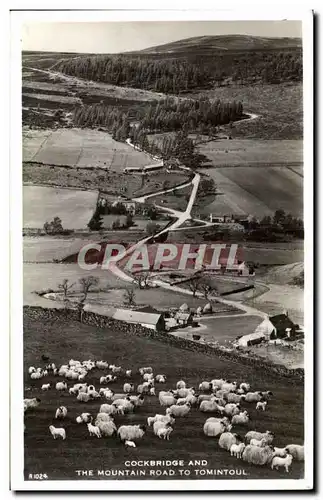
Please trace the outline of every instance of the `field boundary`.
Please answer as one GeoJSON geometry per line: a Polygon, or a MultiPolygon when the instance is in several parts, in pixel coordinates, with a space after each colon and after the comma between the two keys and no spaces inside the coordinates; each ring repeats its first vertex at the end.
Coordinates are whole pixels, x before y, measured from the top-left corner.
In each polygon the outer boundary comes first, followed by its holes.
{"type": "Polygon", "coordinates": [[[206,344],[185,339],[173,336],[167,333],[159,332],[149,329],[137,324],[131,324],[92,312],[72,310],[67,308],[63,309],[50,308],[45,308],[38,306],[23,306],[23,313],[27,315],[32,319],[52,322],[61,319],[72,320],[95,326],[103,329],[108,328],[122,331],[131,335],[135,335],[152,339],[166,343],[175,347],[221,358],[226,359],[231,362],[240,363],[267,372],[270,376],[285,377],[296,383],[304,380],[304,369],[300,368],[294,369],[289,369],[282,365],[277,365],[263,358],[257,357],[253,354],[244,354],[234,351],[229,351],[225,348],[217,347],[212,347],[206,344]]]}

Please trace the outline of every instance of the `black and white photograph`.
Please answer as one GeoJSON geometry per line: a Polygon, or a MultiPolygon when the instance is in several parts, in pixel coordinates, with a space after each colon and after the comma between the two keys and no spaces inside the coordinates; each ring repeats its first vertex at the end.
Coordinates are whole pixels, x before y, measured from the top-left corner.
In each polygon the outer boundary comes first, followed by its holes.
{"type": "Polygon", "coordinates": [[[251,489],[309,489],[313,481],[313,446],[311,412],[311,383],[313,360],[312,319],[304,298],[311,301],[313,293],[306,280],[311,274],[311,255],[306,242],[311,240],[313,164],[311,154],[311,130],[305,115],[304,100],[312,110],[311,12],[300,18],[220,16],[188,18],[182,16],[129,18],[86,12],[74,16],[49,11],[46,20],[35,14],[19,18],[11,34],[16,75],[12,89],[19,92],[12,115],[18,118],[10,169],[15,171],[14,182],[22,189],[17,241],[21,239],[21,300],[13,305],[12,362],[19,364],[13,378],[15,457],[14,483],[21,489],[78,489],[146,489],[246,490],[251,489]]]}

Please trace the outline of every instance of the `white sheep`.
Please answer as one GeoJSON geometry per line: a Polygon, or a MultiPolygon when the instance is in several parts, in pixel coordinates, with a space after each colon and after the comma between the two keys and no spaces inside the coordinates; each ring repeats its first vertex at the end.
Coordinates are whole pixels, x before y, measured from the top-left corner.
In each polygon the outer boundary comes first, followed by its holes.
{"type": "Polygon", "coordinates": [[[118,429],[117,433],[120,438],[121,441],[135,441],[142,438],[144,436],[145,432],[145,426],[141,424],[139,425],[123,425],[118,429]]]}
{"type": "Polygon", "coordinates": [[[156,394],[155,389],[154,387],[150,387],[148,394],[149,395],[151,395],[155,396],[156,394]]]}
{"type": "Polygon", "coordinates": [[[112,368],[110,368],[113,374],[119,374],[121,372],[122,368],[121,366],[112,366],[112,368]]]}
{"type": "Polygon", "coordinates": [[[128,440],[126,440],[124,444],[125,444],[125,446],[136,448],[136,444],[132,441],[128,440]]]}
{"type": "Polygon", "coordinates": [[[240,407],[239,403],[235,404],[236,403],[229,403],[225,405],[224,409],[224,413],[228,416],[233,416],[240,413],[240,407]]]}
{"type": "Polygon", "coordinates": [[[67,390],[67,383],[65,382],[57,382],[55,388],[56,386],[56,390],[63,391],[67,390]]]}
{"type": "Polygon", "coordinates": [[[109,363],[102,360],[100,361],[96,361],[96,366],[98,369],[102,369],[109,368],[109,363]]]}
{"type": "Polygon", "coordinates": [[[245,400],[245,396],[243,395],[239,395],[232,392],[230,392],[224,394],[224,399],[229,403],[240,403],[240,402],[245,400]]]}
{"type": "MultiPolygon", "coordinates": [[[[99,422],[106,422],[113,421],[113,417],[112,417],[108,414],[103,412],[99,412],[96,417],[95,424],[96,425],[98,425],[99,422]]],[[[92,421],[91,422],[92,424],[92,421]]]]}
{"type": "Polygon", "coordinates": [[[147,381],[148,382],[154,379],[154,377],[152,373],[145,373],[143,376],[143,381],[147,381]]]}
{"type": "Polygon", "coordinates": [[[177,382],[176,385],[176,389],[184,389],[186,388],[186,384],[185,381],[181,380],[177,382]]]}
{"type": "Polygon", "coordinates": [[[176,404],[176,399],[174,396],[174,395],[161,394],[161,392],[160,391],[158,398],[159,396],[159,402],[161,406],[171,406],[176,404]]]}
{"type": "Polygon", "coordinates": [[[284,458],[276,456],[272,459],[271,465],[271,469],[277,468],[276,469],[277,471],[279,467],[284,467],[286,472],[289,472],[289,467],[291,466],[293,459],[292,455],[290,454],[286,454],[288,455],[284,458]]]}
{"type": "Polygon", "coordinates": [[[139,407],[143,405],[145,400],[143,395],[137,395],[139,396],[133,395],[131,395],[129,399],[134,406],[135,407],[139,407]]]}
{"type": "Polygon", "coordinates": [[[170,415],[169,414],[165,415],[157,414],[153,417],[148,417],[147,420],[148,426],[149,426],[153,425],[156,421],[160,421],[164,422],[164,424],[170,423],[171,425],[175,423],[175,419],[170,415]]]}
{"type": "Polygon", "coordinates": [[[92,418],[90,413],[82,413],[81,415],[76,418],[76,422],[79,423],[87,423],[91,421],[91,417],[92,418]]]}
{"type": "Polygon", "coordinates": [[[167,378],[166,376],[162,374],[157,374],[159,375],[156,375],[155,379],[157,383],[166,383],[167,378]]]}
{"type": "Polygon", "coordinates": [[[116,406],[108,404],[102,404],[100,407],[100,413],[106,413],[108,415],[113,415],[117,413],[117,411],[116,406]]]}
{"type": "Polygon", "coordinates": [[[286,457],[287,453],[287,452],[286,448],[282,448],[274,447],[274,455],[277,456],[282,457],[282,458],[286,457]]]}
{"type": "Polygon", "coordinates": [[[274,434],[270,431],[267,430],[265,433],[261,433],[256,431],[250,431],[245,435],[245,439],[247,443],[249,443],[251,439],[255,439],[260,440],[266,437],[268,445],[269,444],[271,444],[274,438],[274,434]]]}
{"type": "Polygon", "coordinates": [[[231,421],[233,425],[240,425],[247,424],[249,421],[249,416],[247,411],[245,409],[245,411],[240,413],[233,416],[231,421]]]}
{"type": "Polygon", "coordinates": [[[118,412],[122,414],[122,415],[126,413],[130,413],[134,411],[134,406],[130,400],[126,399],[118,399],[120,400],[116,400],[111,404],[117,408],[118,412]]]}
{"type": "Polygon", "coordinates": [[[237,382],[234,382],[232,383],[228,381],[224,383],[221,388],[222,390],[230,392],[235,391],[237,388],[237,382]]]}
{"type": "Polygon", "coordinates": [[[256,405],[256,410],[260,410],[265,411],[267,404],[267,402],[265,401],[258,401],[256,405]]]}
{"type": "Polygon", "coordinates": [[[34,380],[36,380],[41,379],[43,375],[42,372],[33,372],[32,374],[31,372],[30,378],[34,380]]]}
{"type": "Polygon", "coordinates": [[[183,388],[175,390],[174,392],[178,397],[183,398],[184,398],[190,394],[194,395],[195,393],[195,392],[194,388],[183,388]]]}
{"type": "Polygon", "coordinates": [[[210,381],[212,382],[211,383],[213,387],[213,390],[217,389],[221,389],[224,383],[226,383],[226,380],[222,379],[214,379],[210,381]]]}
{"type": "Polygon", "coordinates": [[[158,430],[164,428],[166,428],[170,426],[170,424],[169,422],[165,422],[160,420],[157,420],[157,421],[153,423],[153,431],[156,436],[158,435],[158,430]]]}
{"type": "Polygon", "coordinates": [[[140,394],[148,394],[150,390],[151,385],[145,385],[145,383],[141,384],[139,384],[137,388],[137,393],[140,394]]]}
{"type": "Polygon", "coordinates": [[[239,387],[239,389],[240,389],[246,393],[249,391],[250,391],[250,384],[245,382],[242,382],[239,387]]]}
{"type": "Polygon", "coordinates": [[[123,386],[123,392],[125,393],[129,393],[134,391],[134,384],[132,383],[125,383],[123,386]]]}
{"type": "Polygon", "coordinates": [[[96,424],[96,425],[99,429],[102,436],[107,437],[111,437],[117,430],[116,426],[113,421],[105,421],[99,420],[96,424]]]}
{"type": "Polygon", "coordinates": [[[236,443],[231,445],[230,452],[231,456],[235,456],[236,458],[241,459],[242,458],[242,454],[246,446],[245,443],[241,442],[238,444],[236,443]]]}
{"type": "Polygon", "coordinates": [[[258,391],[256,392],[248,392],[245,396],[245,401],[249,403],[261,401],[263,396],[262,393],[263,392],[258,391]]]}
{"type": "Polygon", "coordinates": [[[201,402],[199,409],[202,412],[210,412],[212,413],[217,411],[223,414],[225,408],[219,405],[218,404],[215,400],[216,399],[212,399],[210,400],[206,400],[201,402]]]}
{"type": "Polygon", "coordinates": [[[27,398],[23,400],[24,407],[24,411],[25,411],[31,408],[35,408],[40,404],[41,400],[38,398],[31,398],[29,399],[27,398]]]}
{"type": "Polygon", "coordinates": [[[88,393],[84,392],[79,392],[79,394],[78,394],[76,399],[79,401],[84,402],[88,402],[90,399],[90,397],[88,393]]]}
{"type": "Polygon", "coordinates": [[[257,465],[263,465],[271,463],[273,458],[274,454],[273,450],[271,446],[267,446],[263,447],[253,446],[249,444],[245,448],[242,455],[242,460],[257,465]]]}
{"type": "Polygon", "coordinates": [[[226,449],[228,451],[230,450],[232,445],[238,443],[242,441],[241,437],[237,434],[229,432],[225,432],[220,435],[219,440],[219,444],[220,448],[226,449]]]}
{"type": "Polygon", "coordinates": [[[90,399],[99,399],[101,397],[99,393],[95,390],[88,390],[88,392],[87,393],[90,399]]]}
{"type": "Polygon", "coordinates": [[[130,378],[132,375],[132,370],[130,369],[128,370],[126,370],[125,375],[126,377],[130,378]]]}
{"type": "Polygon", "coordinates": [[[69,394],[72,395],[76,395],[78,394],[78,390],[73,387],[69,388],[69,394]]]}
{"type": "Polygon", "coordinates": [[[153,373],[153,371],[152,367],[142,367],[138,369],[140,370],[139,371],[140,375],[144,375],[146,373],[153,373]]]}
{"type": "Polygon", "coordinates": [[[59,419],[58,418],[62,419],[66,417],[67,413],[67,408],[64,406],[59,406],[61,407],[57,408],[55,415],[55,419],[59,419]]]}
{"type": "Polygon", "coordinates": [[[49,382],[48,384],[44,384],[41,386],[41,390],[46,391],[48,391],[50,388],[51,384],[49,382]]]}
{"type": "Polygon", "coordinates": [[[64,441],[66,438],[66,432],[64,428],[56,428],[52,425],[50,425],[49,428],[50,432],[55,440],[57,437],[61,437],[64,441]]]}
{"type": "Polygon", "coordinates": [[[170,435],[173,430],[174,429],[170,426],[166,426],[168,427],[162,427],[157,430],[157,435],[159,438],[163,438],[165,441],[165,439],[169,440],[170,435]]]}
{"type": "Polygon", "coordinates": [[[87,425],[90,436],[96,436],[97,438],[101,438],[101,434],[100,430],[98,426],[93,426],[91,422],[90,421],[87,425]]]}
{"type": "Polygon", "coordinates": [[[212,391],[213,389],[213,385],[212,383],[207,381],[204,381],[199,384],[199,390],[202,391],[212,391]]]}
{"type": "Polygon", "coordinates": [[[251,446],[264,447],[268,444],[267,441],[266,437],[265,437],[260,440],[254,439],[254,438],[250,440],[250,444],[251,446]]]}
{"type": "Polygon", "coordinates": [[[187,403],[183,405],[172,405],[166,409],[166,414],[170,415],[174,417],[183,417],[187,415],[190,412],[191,406],[189,403],[187,403]]]}
{"type": "Polygon", "coordinates": [[[198,400],[198,399],[195,395],[190,393],[186,397],[182,398],[178,398],[176,404],[178,405],[182,404],[189,403],[193,406],[194,404],[195,406],[198,400]]]}
{"type": "Polygon", "coordinates": [[[28,373],[30,374],[34,372],[36,372],[36,368],[32,366],[28,368],[28,373]]]}
{"type": "Polygon", "coordinates": [[[211,437],[215,437],[222,433],[226,431],[226,426],[224,422],[218,421],[219,422],[214,421],[205,422],[205,423],[203,427],[203,431],[205,435],[211,437]]]}
{"type": "Polygon", "coordinates": [[[291,454],[294,459],[300,461],[304,461],[304,446],[302,445],[294,444],[290,444],[285,447],[285,448],[288,453],[291,454]]]}

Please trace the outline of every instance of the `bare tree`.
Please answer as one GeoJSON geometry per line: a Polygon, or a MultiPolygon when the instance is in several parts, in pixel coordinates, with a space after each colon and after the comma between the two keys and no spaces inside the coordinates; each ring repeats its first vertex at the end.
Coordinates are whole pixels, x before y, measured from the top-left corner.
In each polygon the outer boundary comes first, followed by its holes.
{"type": "Polygon", "coordinates": [[[134,278],[140,289],[144,289],[149,287],[149,273],[147,272],[143,272],[141,273],[137,273],[134,277],[134,278]]]}
{"type": "Polygon", "coordinates": [[[58,287],[61,291],[62,289],[64,294],[64,300],[67,296],[68,292],[74,285],[74,283],[70,284],[68,279],[64,279],[62,283],[58,285],[58,287]]]}
{"type": "Polygon", "coordinates": [[[84,294],[83,301],[86,300],[88,293],[91,287],[96,286],[98,285],[99,281],[99,279],[93,276],[87,276],[89,277],[84,277],[79,279],[79,282],[82,288],[82,293],[84,294]]]}
{"type": "Polygon", "coordinates": [[[192,292],[194,297],[196,296],[196,292],[199,291],[200,287],[200,282],[199,278],[192,278],[188,283],[189,288],[192,292]]]}
{"type": "Polygon", "coordinates": [[[214,290],[209,283],[205,280],[201,280],[200,287],[201,290],[203,294],[205,299],[208,299],[210,293],[214,290]]]}
{"type": "Polygon", "coordinates": [[[130,306],[136,305],[135,304],[135,292],[133,288],[126,288],[124,292],[124,304],[130,306]]]}

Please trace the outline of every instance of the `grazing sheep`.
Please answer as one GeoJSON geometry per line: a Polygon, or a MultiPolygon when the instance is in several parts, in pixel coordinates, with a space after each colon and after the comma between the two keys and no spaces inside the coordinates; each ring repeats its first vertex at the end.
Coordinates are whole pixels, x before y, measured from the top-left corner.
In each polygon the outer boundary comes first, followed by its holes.
{"type": "Polygon", "coordinates": [[[267,446],[263,447],[253,446],[249,444],[246,446],[242,455],[242,460],[257,465],[263,465],[271,463],[273,458],[274,454],[273,448],[271,446],[267,446]]]}
{"type": "Polygon", "coordinates": [[[140,424],[141,425],[123,425],[118,429],[117,433],[121,440],[122,441],[135,441],[142,438],[144,436],[145,432],[145,426],[140,424]]]}
{"type": "Polygon", "coordinates": [[[272,459],[271,465],[271,469],[277,468],[275,469],[278,470],[280,466],[281,467],[285,467],[285,471],[288,472],[289,472],[289,467],[291,466],[293,459],[292,455],[291,454],[287,454],[284,458],[276,456],[272,459]]]}
{"type": "Polygon", "coordinates": [[[132,447],[136,448],[136,444],[132,441],[128,440],[126,440],[124,444],[126,445],[124,446],[132,447]]]}
{"type": "Polygon", "coordinates": [[[221,389],[228,392],[232,392],[236,390],[237,388],[237,382],[229,383],[231,382],[227,382],[222,385],[221,389]]]}
{"type": "Polygon", "coordinates": [[[148,394],[151,395],[155,396],[156,395],[155,390],[155,388],[154,387],[150,387],[149,392],[148,394]]]}
{"type": "Polygon", "coordinates": [[[170,423],[168,422],[164,422],[160,420],[157,420],[153,425],[153,431],[156,436],[158,436],[158,432],[160,428],[161,429],[166,428],[170,426],[170,423]]]}
{"type": "Polygon", "coordinates": [[[73,387],[69,388],[69,394],[72,395],[76,395],[78,394],[78,390],[73,387]]]}
{"type": "Polygon", "coordinates": [[[161,406],[165,406],[170,407],[168,406],[176,405],[176,397],[175,399],[174,395],[164,395],[160,393],[159,394],[159,402],[161,406]]]}
{"type": "Polygon", "coordinates": [[[115,394],[113,390],[107,388],[103,390],[101,389],[100,388],[99,394],[103,395],[107,400],[112,400],[112,399],[114,395],[115,394]]]}
{"type": "Polygon", "coordinates": [[[206,421],[203,427],[203,431],[205,435],[211,437],[215,437],[222,433],[226,431],[226,426],[224,422],[218,421],[217,422],[213,421],[206,421]]]}
{"type": "Polygon", "coordinates": [[[144,396],[142,395],[137,396],[135,395],[131,395],[129,399],[130,401],[134,406],[135,407],[139,407],[143,405],[144,401],[144,396]]]}
{"type": "Polygon", "coordinates": [[[163,438],[165,441],[165,439],[169,440],[169,437],[173,429],[171,426],[166,426],[168,427],[160,428],[157,431],[157,435],[159,438],[163,438]]]}
{"type": "Polygon", "coordinates": [[[137,388],[137,393],[140,394],[148,394],[150,391],[151,386],[150,383],[142,383],[144,384],[139,384],[137,388]],[[146,384],[148,385],[145,385],[146,384]]]}
{"type": "Polygon", "coordinates": [[[130,413],[134,411],[134,406],[130,400],[126,399],[118,399],[120,400],[116,400],[111,404],[116,407],[118,411],[122,414],[126,413],[130,413]]]}
{"type": "Polygon", "coordinates": [[[125,375],[126,377],[130,378],[132,375],[132,370],[128,369],[130,370],[126,370],[125,375]]]}
{"type": "Polygon", "coordinates": [[[99,412],[102,413],[106,413],[108,415],[112,415],[117,413],[117,410],[115,406],[111,404],[101,404],[99,412]]]}
{"type": "Polygon", "coordinates": [[[206,401],[210,400],[214,398],[214,394],[200,394],[197,399],[197,403],[199,406],[202,401],[206,401]]]}
{"type": "Polygon", "coordinates": [[[245,396],[243,395],[239,395],[232,392],[231,392],[224,394],[224,399],[229,403],[240,403],[240,402],[245,400],[245,396]]]}
{"type": "Polygon", "coordinates": [[[287,454],[287,452],[286,448],[282,448],[274,447],[274,455],[280,457],[284,458],[287,454]]]}
{"type": "Polygon", "coordinates": [[[123,387],[123,392],[125,393],[129,393],[134,391],[134,384],[132,383],[125,383],[123,387]]]}
{"type": "Polygon", "coordinates": [[[236,425],[234,424],[241,425],[246,424],[249,422],[250,418],[246,410],[245,412],[242,412],[233,416],[231,421],[232,425],[236,425]]]}
{"type": "Polygon", "coordinates": [[[87,383],[77,383],[79,384],[74,384],[73,389],[77,390],[75,391],[83,392],[87,392],[87,383]]]}
{"type": "Polygon", "coordinates": [[[212,413],[217,411],[223,414],[225,408],[221,406],[219,406],[215,399],[211,399],[213,400],[206,401],[202,401],[200,405],[199,410],[202,412],[210,412],[212,413]]]}
{"type": "Polygon", "coordinates": [[[184,389],[186,388],[186,384],[185,381],[181,380],[177,382],[176,385],[176,389],[184,389]]]}
{"type": "Polygon", "coordinates": [[[157,383],[166,383],[167,378],[166,376],[162,374],[157,374],[159,375],[156,375],[155,379],[157,383]]]}
{"type": "Polygon", "coordinates": [[[56,428],[52,425],[50,425],[49,428],[50,432],[52,435],[54,439],[61,437],[64,441],[66,438],[66,432],[64,428],[56,428]]]}
{"type": "Polygon", "coordinates": [[[199,384],[199,390],[202,391],[212,391],[213,387],[212,383],[207,381],[204,381],[199,384]]]}
{"type": "Polygon", "coordinates": [[[79,394],[78,394],[76,399],[79,401],[84,402],[88,402],[90,399],[90,397],[88,393],[84,392],[79,392],[79,394]]]}
{"type": "Polygon", "coordinates": [[[242,441],[241,437],[237,434],[234,434],[230,432],[225,432],[220,435],[219,442],[219,444],[220,448],[227,449],[225,450],[230,451],[231,446],[238,443],[242,441]]]}
{"type": "Polygon", "coordinates": [[[262,397],[262,392],[258,391],[256,392],[248,392],[245,397],[245,401],[249,403],[261,401],[262,397]]]}
{"type": "Polygon", "coordinates": [[[122,367],[120,366],[112,366],[112,368],[110,368],[113,374],[120,374],[122,370],[122,367]]]}
{"type": "Polygon", "coordinates": [[[96,361],[96,367],[99,369],[108,369],[109,367],[109,363],[102,360],[100,361],[96,361]]]}
{"type": "Polygon", "coordinates": [[[186,397],[182,398],[178,398],[176,404],[179,405],[187,403],[189,403],[192,405],[190,406],[196,405],[198,400],[196,396],[192,394],[188,394],[186,397]]]}
{"type": "Polygon", "coordinates": [[[265,447],[267,445],[267,441],[266,437],[265,437],[260,440],[254,439],[254,438],[250,440],[250,445],[252,446],[265,447]]]}
{"type": "Polygon", "coordinates": [[[30,378],[34,380],[37,380],[43,377],[43,373],[41,372],[33,372],[32,374],[31,372],[30,378]]]}
{"type": "Polygon", "coordinates": [[[304,445],[290,444],[285,447],[285,448],[288,454],[289,453],[295,460],[300,461],[304,461],[304,445]]]}
{"type": "Polygon", "coordinates": [[[33,398],[29,399],[27,398],[23,400],[24,407],[24,411],[25,411],[31,408],[35,408],[40,404],[41,400],[42,399],[37,398],[33,398]]]}
{"type": "Polygon", "coordinates": [[[239,403],[235,404],[233,403],[229,403],[225,405],[224,409],[224,413],[228,416],[232,416],[236,415],[240,413],[240,407],[239,403]]]}
{"type": "Polygon", "coordinates": [[[126,399],[129,395],[126,393],[113,393],[112,398],[111,396],[112,401],[118,400],[121,399],[126,399]]]}
{"type": "Polygon", "coordinates": [[[143,381],[149,382],[150,381],[154,379],[154,378],[153,374],[147,373],[146,372],[143,376],[143,381]]]}
{"type": "Polygon", "coordinates": [[[66,417],[67,413],[67,408],[64,406],[59,406],[61,407],[57,408],[55,415],[55,419],[62,419],[66,417]]]}
{"type": "Polygon", "coordinates": [[[113,421],[113,416],[112,418],[109,414],[102,412],[97,414],[95,422],[95,425],[98,425],[99,422],[106,422],[113,421]]]}
{"type": "Polygon", "coordinates": [[[250,392],[250,384],[248,383],[242,382],[239,387],[239,389],[243,390],[246,394],[249,390],[250,392]]]}
{"type": "Polygon", "coordinates": [[[216,388],[221,389],[224,383],[226,383],[227,382],[223,379],[214,379],[210,381],[212,382],[211,383],[213,387],[213,390],[218,389],[216,388]]]}
{"type": "Polygon", "coordinates": [[[267,404],[267,402],[265,401],[258,401],[256,405],[256,410],[260,410],[265,411],[267,404]]]}
{"type": "Polygon", "coordinates": [[[90,422],[92,418],[90,413],[82,413],[81,415],[76,418],[76,422],[79,423],[86,423],[90,422]]]}
{"type": "Polygon", "coordinates": [[[168,414],[166,415],[157,414],[153,417],[148,417],[147,420],[148,426],[150,426],[156,422],[156,421],[160,421],[164,422],[164,424],[170,423],[171,425],[175,423],[175,419],[172,416],[168,414]]]}
{"type": "Polygon", "coordinates": [[[189,412],[191,408],[190,404],[188,403],[187,403],[183,405],[172,405],[166,410],[166,414],[170,415],[174,417],[182,417],[186,416],[189,412]]]}
{"type": "Polygon", "coordinates": [[[67,390],[67,383],[65,382],[57,382],[55,388],[56,386],[56,390],[63,391],[67,390]]]}
{"type": "Polygon", "coordinates": [[[98,426],[93,426],[91,422],[90,421],[87,425],[90,436],[96,436],[97,438],[101,438],[101,434],[100,430],[98,426]]]}
{"type": "Polygon", "coordinates": [[[102,436],[107,437],[111,437],[117,430],[116,426],[113,421],[106,422],[104,421],[99,420],[96,424],[96,425],[99,429],[102,436]]]}
{"type": "Polygon", "coordinates": [[[270,391],[263,391],[262,394],[262,398],[265,400],[269,400],[271,395],[272,397],[273,395],[274,394],[270,391]]]}
{"type": "Polygon", "coordinates": [[[195,392],[194,388],[183,388],[175,390],[174,392],[178,397],[183,398],[184,398],[190,394],[194,395],[195,393],[195,392]]]}
{"type": "Polygon", "coordinates": [[[246,446],[245,443],[241,442],[238,444],[232,444],[230,451],[231,456],[235,456],[236,458],[241,459],[242,458],[242,454],[246,446]]]}
{"type": "Polygon", "coordinates": [[[142,376],[146,373],[153,373],[153,371],[152,367],[141,367],[140,369],[139,367],[139,372],[142,376]]]}
{"type": "Polygon", "coordinates": [[[28,368],[28,373],[30,374],[34,372],[36,372],[36,368],[32,366],[28,368]]]}
{"type": "Polygon", "coordinates": [[[256,431],[250,431],[245,435],[245,439],[247,443],[249,443],[251,439],[255,439],[260,440],[263,438],[266,438],[268,444],[271,444],[274,438],[274,434],[270,431],[267,430],[265,433],[261,433],[256,431]]]}
{"type": "Polygon", "coordinates": [[[106,382],[113,382],[117,380],[117,376],[115,375],[108,374],[105,378],[106,378],[106,382]]]}
{"type": "Polygon", "coordinates": [[[49,383],[47,384],[43,384],[41,388],[41,390],[46,391],[48,391],[50,388],[51,384],[49,383]]]}

